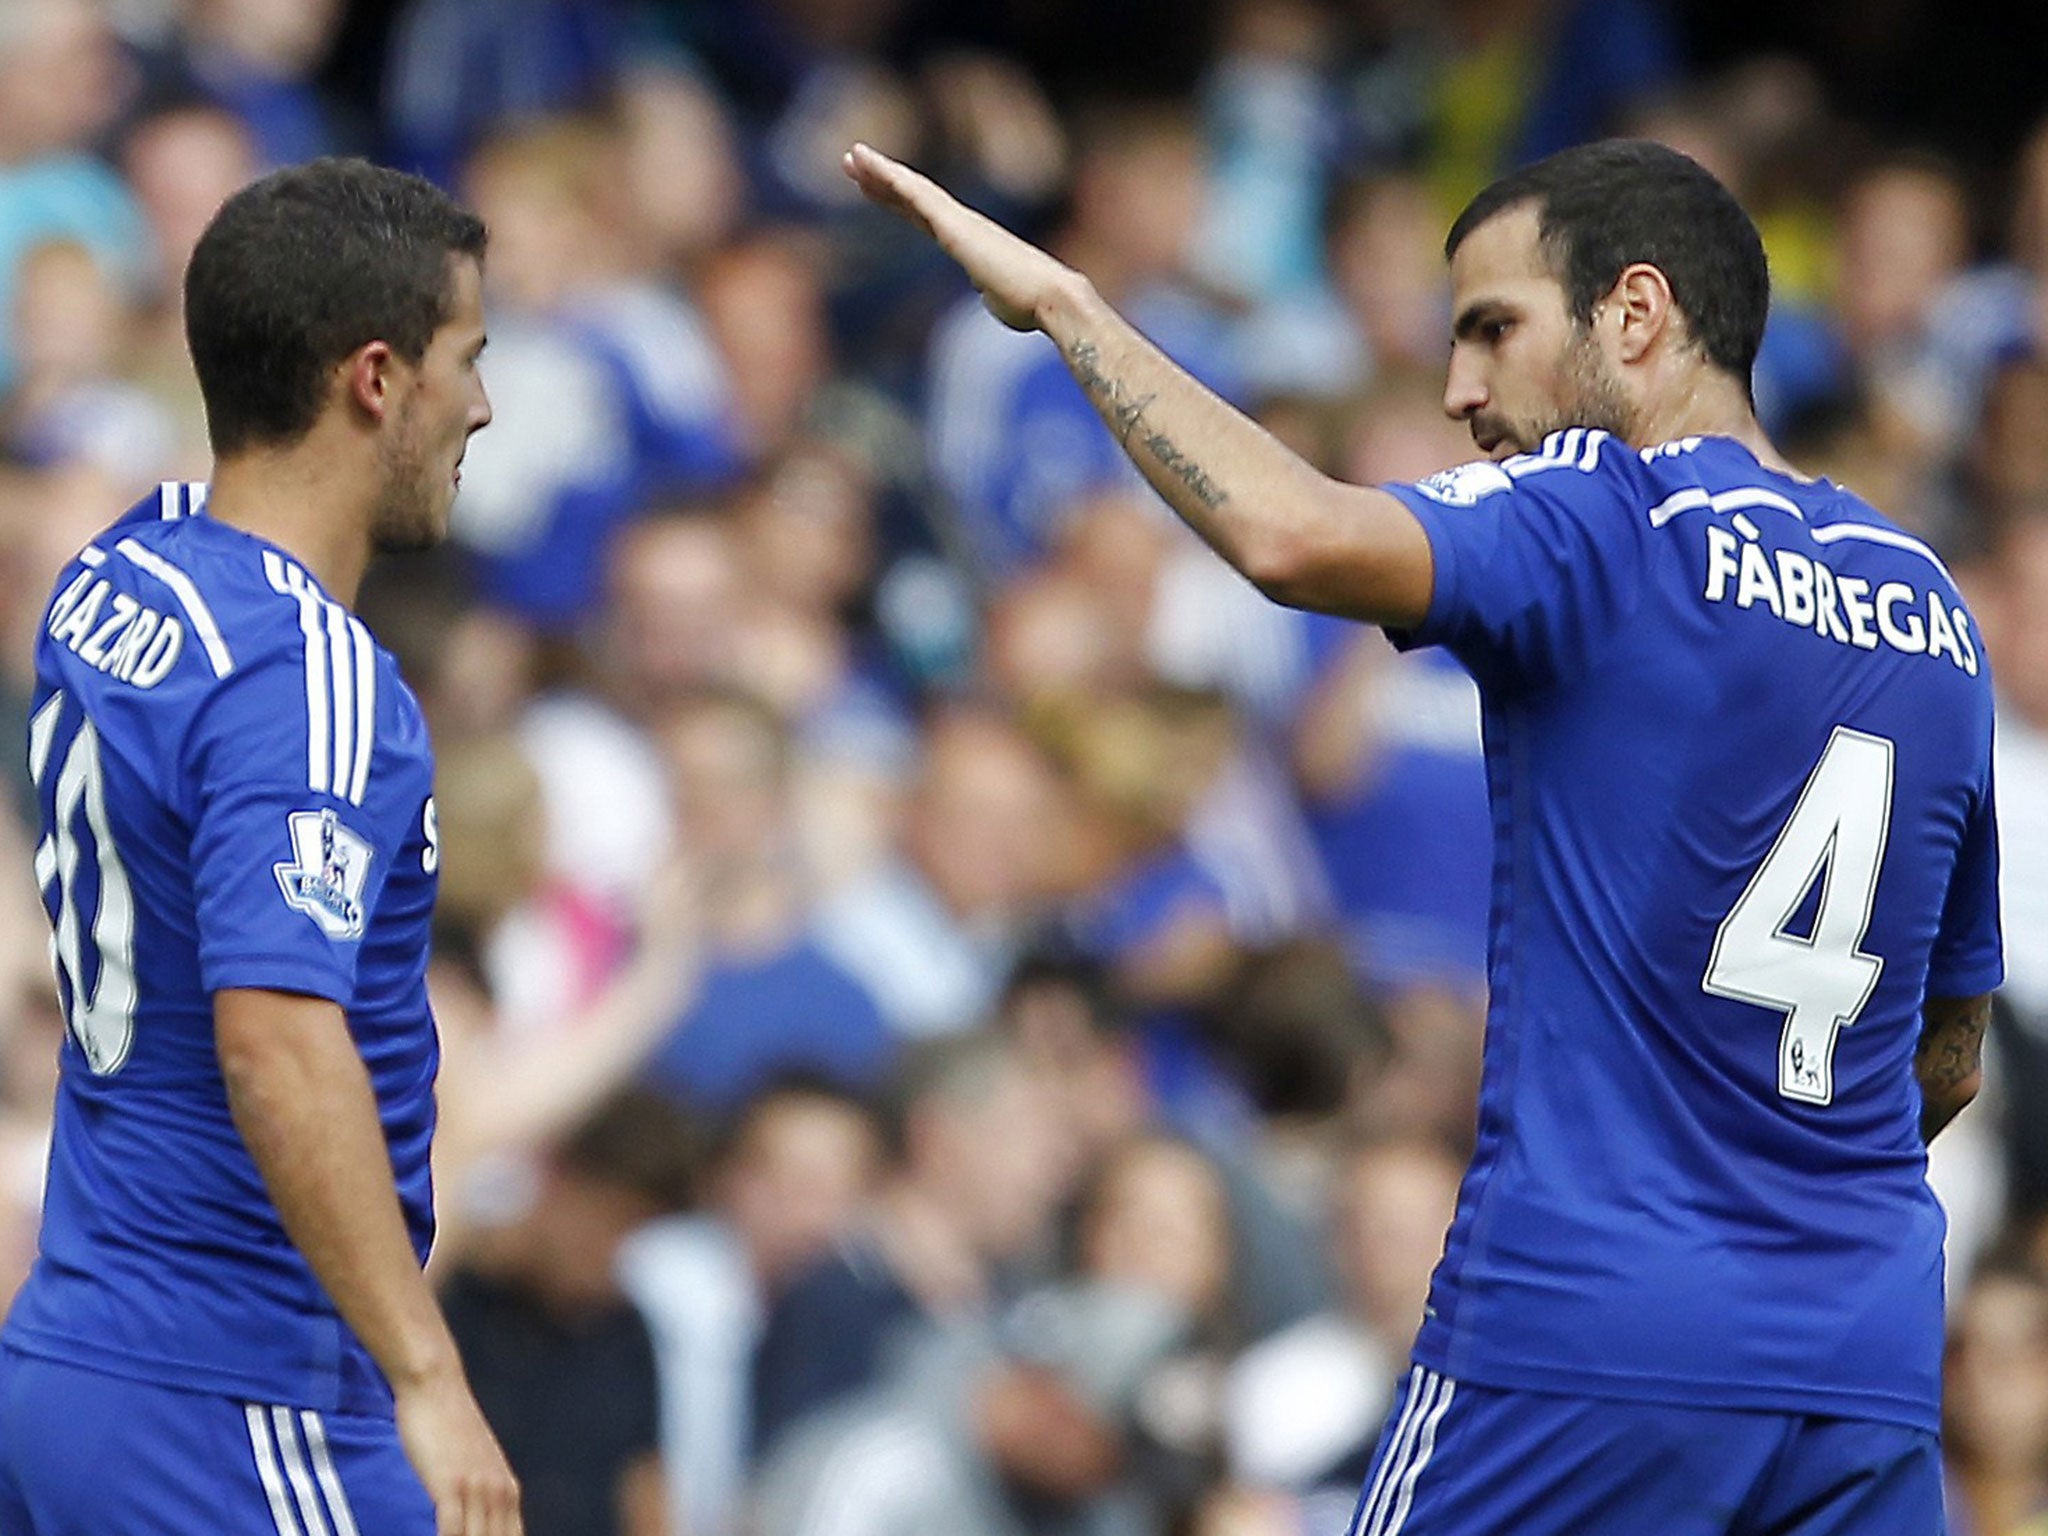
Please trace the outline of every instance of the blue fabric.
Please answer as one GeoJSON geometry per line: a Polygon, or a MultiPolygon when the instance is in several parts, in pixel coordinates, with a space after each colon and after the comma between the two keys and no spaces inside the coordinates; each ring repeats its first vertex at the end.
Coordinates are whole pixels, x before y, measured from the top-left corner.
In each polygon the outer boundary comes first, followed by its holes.
{"type": "Polygon", "coordinates": [[[1758,414],[1766,429],[1775,434],[1795,426],[1801,413],[1842,397],[1854,368],[1846,346],[1824,311],[1782,301],[1773,304],[1755,365],[1754,386],[1758,414]]]}
{"type": "Polygon", "coordinates": [[[392,163],[453,187],[470,152],[494,124],[593,104],[615,72],[624,34],[616,9],[605,0],[420,0],[403,12],[392,38],[384,107],[385,129],[392,163]]]}
{"type": "Polygon", "coordinates": [[[870,1236],[855,1234],[797,1278],[770,1311],[754,1361],[753,1455],[757,1461],[773,1448],[782,1433],[805,1416],[876,1383],[880,1376],[887,1347],[926,1315],[870,1236]]]}
{"type": "MultiPolygon", "coordinates": [[[[1492,865],[1492,833],[1475,699],[1463,668],[1442,650],[1423,650],[1406,659],[1411,677],[1383,680],[1383,687],[1400,683],[1397,711],[1388,711],[1365,772],[1348,788],[1307,808],[1308,825],[1322,855],[1350,949],[1360,970],[1374,982],[1397,987],[1433,983],[1475,988],[1483,981],[1492,865]],[[1469,741],[1457,729],[1463,717],[1471,719],[1469,741]]],[[[1324,619],[1337,632],[1354,635],[1356,626],[1324,619]]]]}
{"type": "Polygon", "coordinates": [[[1575,0],[1557,22],[1555,39],[1547,54],[1545,72],[1528,105],[1516,150],[1517,163],[1524,164],[1615,131],[1625,110],[1657,96],[1681,79],[1683,66],[1680,37],[1666,8],[1655,0],[1575,0]]]}
{"type": "Polygon", "coordinates": [[[1165,935],[1182,913],[1194,907],[1220,915],[1225,909],[1225,892],[1213,873],[1182,844],[1175,843],[1137,863],[1106,889],[1096,894],[1077,915],[1077,941],[1091,955],[1111,962],[1122,961],[1165,935]]]}
{"type": "Polygon", "coordinates": [[[611,539],[637,514],[633,479],[625,472],[604,478],[563,486],[551,497],[543,519],[528,538],[512,550],[470,553],[479,590],[492,603],[506,608],[545,632],[567,633],[588,616],[600,600],[611,539]]]}
{"type": "Polygon", "coordinates": [[[431,1501],[403,1452],[393,1420],[255,1403],[173,1388],[0,1349],[0,1530],[11,1536],[109,1536],[118,1532],[149,1532],[153,1536],[276,1536],[280,1530],[353,1530],[378,1536],[432,1536],[437,1527],[431,1501]],[[281,1513],[273,1498],[294,1501],[281,1513]]]}
{"type": "Polygon", "coordinates": [[[390,657],[281,550],[193,511],[201,488],[167,486],[102,535],[62,573],[39,639],[31,740],[43,834],[56,854],[42,879],[67,1019],[38,1263],[13,1306],[4,1337],[22,1351],[173,1386],[331,1410],[389,1413],[389,1388],[286,1233],[232,1119],[214,1048],[212,993],[223,988],[264,988],[322,996],[342,1005],[369,1074],[411,1237],[423,1263],[434,1232],[429,1164],[438,1046],[424,983],[438,859],[431,800],[433,763],[422,713],[390,657]]]}
{"type": "Polygon", "coordinates": [[[1644,1536],[1943,1536],[1940,1444],[1932,1431],[1884,1423],[1779,1413],[1594,1400],[1480,1387],[1415,1370],[1396,1396],[1348,1536],[1644,1536]]]}
{"type": "Polygon", "coordinates": [[[856,1091],[879,1085],[894,1059],[896,1044],[874,1000],[852,976],[827,957],[815,940],[807,935],[773,955],[757,958],[718,957],[709,964],[695,1003],[656,1050],[646,1068],[650,1081],[703,1109],[732,1111],[780,1075],[813,1072],[856,1091]]]}
{"type": "Polygon", "coordinates": [[[1641,451],[1577,428],[1514,460],[1465,466],[1395,492],[1423,523],[1436,561],[1434,600],[1412,643],[1444,643],[1481,683],[1495,847],[1489,1014],[1478,1141],[1417,1349],[1424,1366],[1491,1386],[1882,1418],[1934,1430],[1939,1415],[1944,1217],[1927,1184],[1913,1059],[1926,995],[1975,996],[2002,980],[1992,787],[1990,674],[1962,597],[1935,556],[1842,488],[1773,473],[1731,439],[1691,439],[1641,451]],[[1802,896],[1820,879],[1842,887],[1825,940],[1788,926],[1802,896]],[[1767,867],[1769,896],[1748,900],[1767,867]]]}
{"type": "Polygon", "coordinates": [[[241,120],[253,140],[261,163],[268,168],[287,167],[336,152],[339,147],[317,89],[303,80],[273,77],[222,61],[201,60],[196,67],[206,89],[226,109],[241,120]]]}

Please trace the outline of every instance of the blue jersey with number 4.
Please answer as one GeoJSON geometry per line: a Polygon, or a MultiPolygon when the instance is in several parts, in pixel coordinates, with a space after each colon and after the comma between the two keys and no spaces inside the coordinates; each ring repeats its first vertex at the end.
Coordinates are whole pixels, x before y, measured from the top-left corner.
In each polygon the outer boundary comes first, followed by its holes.
{"type": "Polygon", "coordinates": [[[1451,1377],[1499,1387],[1852,1416],[1938,1427],[1944,1217],[1927,1185],[1913,1057],[1926,996],[1975,996],[2003,979],[1997,910],[1990,673],[1976,627],[1940,559],[1841,487],[1773,473],[1732,439],[1688,439],[1639,452],[1597,430],[1572,429],[1505,463],[1475,463],[1393,491],[1424,524],[1436,565],[1429,615],[1402,643],[1446,645],[1479,679],[1496,849],[1489,963],[1491,994],[1478,1142],[1416,1349],[1420,1362],[1451,1377]]]}
{"type": "Polygon", "coordinates": [[[438,1051],[425,991],[428,926],[439,860],[431,801],[432,762],[423,717],[387,652],[284,551],[203,515],[204,486],[167,485],[94,540],[62,574],[40,630],[29,748],[42,819],[36,859],[67,1023],[39,1258],[6,1323],[5,1340],[19,1350],[162,1384],[314,1409],[389,1412],[389,1389],[289,1238],[233,1122],[214,1046],[212,994],[223,988],[266,988],[339,1002],[371,1078],[405,1216],[422,1261],[433,1233],[428,1163],[438,1051]]]}

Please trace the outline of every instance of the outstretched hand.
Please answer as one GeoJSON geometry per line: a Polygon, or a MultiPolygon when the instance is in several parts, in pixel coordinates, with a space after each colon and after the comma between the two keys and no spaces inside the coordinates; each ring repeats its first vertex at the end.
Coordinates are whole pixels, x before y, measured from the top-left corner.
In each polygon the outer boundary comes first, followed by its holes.
{"type": "Polygon", "coordinates": [[[1046,305],[1059,291],[1077,281],[1077,274],[1047,253],[963,204],[924,175],[863,143],[854,145],[842,161],[847,174],[872,201],[922,228],[962,267],[981,294],[990,312],[1007,326],[1020,331],[1039,330],[1046,305]]]}

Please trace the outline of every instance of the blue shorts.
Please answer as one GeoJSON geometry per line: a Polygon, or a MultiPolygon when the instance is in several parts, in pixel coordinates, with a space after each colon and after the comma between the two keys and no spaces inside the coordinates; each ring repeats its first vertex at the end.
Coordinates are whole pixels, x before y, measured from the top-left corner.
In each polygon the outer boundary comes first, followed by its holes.
{"type": "Polygon", "coordinates": [[[1484,1388],[1416,1366],[1396,1399],[1349,1530],[1349,1536],[1751,1536],[1942,1536],[1944,1527],[1939,1437],[1922,1429],[1877,1422],[1791,1413],[1669,1406],[1484,1388]]]}
{"type": "Polygon", "coordinates": [[[435,1536],[435,1514],[389,1419],[320,1413],[139,1382],[0,1348],[0,1532],[8,1536],[435,1536]]]}

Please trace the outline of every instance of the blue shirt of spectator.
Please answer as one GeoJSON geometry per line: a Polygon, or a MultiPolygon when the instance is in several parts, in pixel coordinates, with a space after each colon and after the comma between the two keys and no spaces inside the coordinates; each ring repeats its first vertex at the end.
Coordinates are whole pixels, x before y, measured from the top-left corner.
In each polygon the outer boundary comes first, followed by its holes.
{"type": "Polygon", "coordinates": [[[733,1110],[775,1078],[795,1073],[815,1074],[852,1090],[871,1089],[882,1080],[894,1056],[895,1042],[871,996],[807,935],[768,957],[718,957],[709,964],[696,1001],[652,1055],[646,1073],[652,1083],[698,1108],[718,1112],[733,1110]]]}

